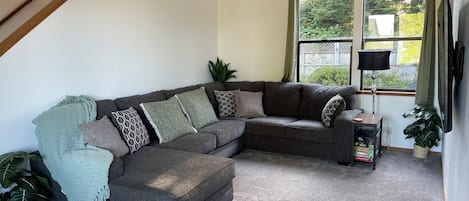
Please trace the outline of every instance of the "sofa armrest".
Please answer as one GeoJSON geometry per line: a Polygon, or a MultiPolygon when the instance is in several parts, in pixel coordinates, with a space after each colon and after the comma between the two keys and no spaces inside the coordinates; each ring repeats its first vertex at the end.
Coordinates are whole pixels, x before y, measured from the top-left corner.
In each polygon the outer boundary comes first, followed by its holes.
{"type": "Polygon", "coordinates": [[[334,122],[334,127],[335,137],[334,142],[337,156],[335,157],[338,161],[347,163],[352,162],[353,156],[353,146],[354,142],[353,125],[353,118],[355,118],[357,114],[361,113],[363,111],[358,109],[352,110],[345,110],[338,116],[336,118],[334,122]]]}

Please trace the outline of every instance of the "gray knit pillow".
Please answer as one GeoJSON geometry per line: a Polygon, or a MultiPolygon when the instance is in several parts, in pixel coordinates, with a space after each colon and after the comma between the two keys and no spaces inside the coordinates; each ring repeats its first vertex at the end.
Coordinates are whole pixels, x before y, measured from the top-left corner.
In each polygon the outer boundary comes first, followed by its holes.
{"type": "Polygon", "coordinates": [[[167,100],[140,104],[140,106],[143,110],[147,118],[151,124],[155,131],[159,139],[159,143],[165,143],[171,141],[176,138],[184,135],[192,133],[196,133],[196,131],[187,118],[181,106],[176,97],[173,97],[167,100]]]}
{"type": "Polygon", "coordinates": [[[234,91],[235,97],[235,102],[236,106],[235,117],[242,117],[247,118],[262,117],[266,116],[264,113],[262,102],[263,93],[261,92],[234,91]]]}
{"type": "Polygon", "coordinates": [[[184,110],[189,115],[189,120],[196,129],[199,129],[207,125],[219,121],[205,91],[204,87],[201,88],[194,90],[175,95],[176,98],[178,99],[184,110]]]}
{"type": "Polygon", "coordinates": [[[235,101],[235,96],[234,92],[240,90],[226,91],[222,91],[214,90],[214,93],[216,97],[219,107],[219,116],[222,117],[234,117],[235,113],[236,106],[235,101]]]}
{"type": "Polygon", "coordinates": [[[118,130],[114,127],[112,123],[106,115],[101,119],[93,122],[81,124],[78,127],[84,137],[84,140],[88,143],[97,147],[105,149],[111,152],[115,156],[119,157],[123,156],[129,152],[129,149],[126,144],[121,138],[118,130]]]}
{"type": "Polygon", "coordinates": [[[149,144],[150,142],[148,133],[141,119],[136,110],[132,107],[128,108],[130,109],[114,112],[112,112],[112,116],[116,121],[118,125],[122,135],[126,143],[129,148],[131,153],[135,152],[145,145],[149,144]]]}
{"type": "Polygon", "coordinates": [[[335,119],[345,108],[346,104],[344,100],[340,94],[337,94],[328,101],[324,107],[322,111],[321,118],[322,122],[325,127],[332,127],[335,119]]]}

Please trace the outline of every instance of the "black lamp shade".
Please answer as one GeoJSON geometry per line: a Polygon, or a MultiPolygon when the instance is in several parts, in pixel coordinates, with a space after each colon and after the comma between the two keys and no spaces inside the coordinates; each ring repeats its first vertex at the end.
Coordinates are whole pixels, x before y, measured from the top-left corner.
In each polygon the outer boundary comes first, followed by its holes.
{"type": "Polygon", "coordinates": [[[358,69],[361,70],[385,70],[390,69],[389,56],[390,58],[391,51],[389,50],[360,50],[358,51],[359,57],[359,62],[358,69]]]}

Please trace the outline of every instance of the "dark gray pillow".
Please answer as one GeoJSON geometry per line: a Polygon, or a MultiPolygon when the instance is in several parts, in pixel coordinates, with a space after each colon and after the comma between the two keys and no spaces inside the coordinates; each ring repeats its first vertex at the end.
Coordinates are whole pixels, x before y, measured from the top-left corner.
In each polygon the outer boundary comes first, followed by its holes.
{"type": "Polygon", "coordinates": [[[335,119],[345,108],[346,107],[345,103],[346,104],[344,100],[340,94],[336,94],[338,95],[333,96],[326,104],[322,111],[321,118],[322,124],[326,127],[332,127],[335,119]]]}
{"type": "Polygon", "coordinates": [[[86,142],[95,146],[101,148],[105,149],[109,151],[115,156],[119,157],[123,156],[129,152],[129,150],[127,146],[120,136],[119,131],[114,127],[112,123],[107,116],[105,116],[99,120],[93,122],[81,124],[78,126],[86,142]]]}
{"type": "Polygon", "coordinates": [[[148,133],[141,119],[136,110],[132,107],[128,108],[130,109],[114,112],[112,112],[113,117],[116,121],[118,125],[122,135],[126,143],[129,148],[131,153],[132,153],[138,150],[142,147],[146,145],[150,142],[148,133]]]}
{"type": "Polygon", "coordinates": [[[264,113],[262,102],[263,93],[261,92],[253,92],[239,91],[235,91],[235,102],[236,106],[235,117],[242,117],[249,118],[262,117],[266,116],[264,113]]]}

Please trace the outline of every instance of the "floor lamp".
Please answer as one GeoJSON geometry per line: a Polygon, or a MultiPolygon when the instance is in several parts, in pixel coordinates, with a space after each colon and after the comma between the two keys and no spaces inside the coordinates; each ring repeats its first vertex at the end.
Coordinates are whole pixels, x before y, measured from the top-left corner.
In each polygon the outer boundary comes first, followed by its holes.
{"type": "Polygon", "coordinates": [[[386,70],[390,69],[389,59],[391,51],[389,50],[359,50],[358,52],[359,56],[359,60],[358,69],[363,71],[364,70],[371,70],[372,72],[372,84],[371,88],[372,98],[372,114],[375,114],[375,108],[376,86],[376,70],[386,70]]]}

